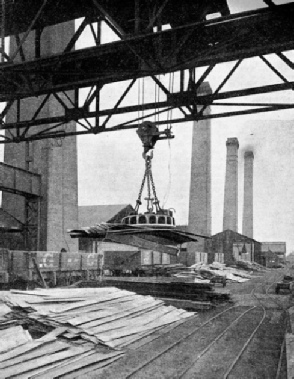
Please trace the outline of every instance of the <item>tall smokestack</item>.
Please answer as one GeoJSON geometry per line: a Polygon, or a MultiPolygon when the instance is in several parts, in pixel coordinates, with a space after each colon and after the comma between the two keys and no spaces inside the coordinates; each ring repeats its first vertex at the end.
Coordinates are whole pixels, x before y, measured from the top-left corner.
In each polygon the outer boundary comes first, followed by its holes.
{"type": "Polygon", "coordinates": [[[225,188],[224,201],[223,227],[223,231],[229,229],[238,232],[238,152],[239,144],[237,138],[228,138],[226,142],[227,149],[226,168],[225,188]]]}
{"type": "MultiPolygon", "coordinates": [[[[211,236],[211,124],[209,119],[194,122],[193,128],[191,160],[191,176],[189,202],[188,231],[192,233],[201,234],[211,236]]],[[[197,243],[189,243],[187,247],[187,259],[182,263],[189,265],[196,263],[196,257],[195,252],[205,252],[205,239],[199,237],[197,243]]],[[[210,83],[204,82],[198,91],[198,94],[203,94],[207,95],[213,93],[209,84],[210,83]]],[[[210,114],[210,106],[205,111],[205,115],[210,114]]]]}
{"type": "Polygon", "coordinates": [[[243,213],[243,217],[242,234],[247,236],[253,239],[253,169],[254,155],[252,151],[246,151],[244,154],[244,196],[243,213]]]}

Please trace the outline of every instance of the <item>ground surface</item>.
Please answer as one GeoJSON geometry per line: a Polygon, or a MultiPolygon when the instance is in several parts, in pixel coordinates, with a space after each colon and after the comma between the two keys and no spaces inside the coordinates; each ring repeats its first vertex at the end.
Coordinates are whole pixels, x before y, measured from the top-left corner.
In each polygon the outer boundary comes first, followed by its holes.
{"type": "Polygon", "coordinates": [[[218,378],[243,379],[282,379],[287,378],[286,372],[285,349],[283,352],[283,343],[287,322],[286,311],[288,307],[292,305],[292,296],[287,293],[276,295],[274,291],[276,282],[280,280],[285,272],[281,270],[273,270],[262,274],[257,274],[255,278],[248,282],[240,284],[229,284],[225,289],[219,288],[218,291],[229,291],[232,295],[233,303],[219,306],[209,311],[202,312],[187,321],[176,326],[166,328],[165,333],[159,333],[148,337],[127,351],[125,356],[109,368],[90,374],[88,378],[157,378],[188,378],[213,379],[218,378]]]}

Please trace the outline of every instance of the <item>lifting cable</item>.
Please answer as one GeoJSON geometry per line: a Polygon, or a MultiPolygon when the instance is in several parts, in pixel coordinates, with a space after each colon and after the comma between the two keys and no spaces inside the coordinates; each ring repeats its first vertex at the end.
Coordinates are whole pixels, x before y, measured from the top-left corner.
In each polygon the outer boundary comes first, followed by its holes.
{"type": "MultiPolygon", "coordinates": [[[[168,184],[166,192],[164,196],[163,202],[162,205],[164,209],[165,205],[165,204],[168,199],[170,193],[171,185],[171,149],[170,140],[168,140],[169,155],[168,162],[168,184]]],[[[172,93],[174,89],[174,73],[170,73],[169,78],[169,85],[168,89],[170,93],[172,93]]],[[[172,115],[173,109],[169,109],[167,117],[168,124],[167,125],[167,129],[171,130],[172,126],[171,125],[172,115]]]]}
{"type": "Polygon", "coordinates": [[[137,95],[138,95],[137,101],[138,105],[138,119],[140,119],[140,105],[141,101],[140,97],[141,91],[141,79],[138,79],[138,91],[137,95]]]}
{"type": "MultiPolygon", "coordinates": [[[[156,113],[159,111],[159,107],[157,105],[160,101],[160,89],[157,83],[155,82],[154,81],[155,89],[155,110],[154,119],[155,125],[158,121],[159,123],[159,113],[156,113]]],[[[157,78],[159,82],[160,80],[161,74],[160,76],[159,74],[157,78]]]]}
{"type": "Polygon", "coordinates": [[[138,79],[138,117],[139,123],[142,122],[141,119],[144,119],[144,113],[145,95],[145,77],[138,79]]]}
{"type": "MultiPolygon", "coordinates": [[[[168,87],[169,93],[173,93],[174,85],[174,74],[173,72],[169,74],[169,85],[168,87]]],[[[171,129],[171,125],[172,115],[173,109],[172,108],[168,110],[167,120],[168,122],[168,129],[171,129]]]]}

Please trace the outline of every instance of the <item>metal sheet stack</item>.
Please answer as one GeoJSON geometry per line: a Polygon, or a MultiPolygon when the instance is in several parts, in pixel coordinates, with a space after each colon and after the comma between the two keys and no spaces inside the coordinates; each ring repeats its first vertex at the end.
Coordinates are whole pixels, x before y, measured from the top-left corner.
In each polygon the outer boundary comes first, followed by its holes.
{"type": "Polygon", "coordinates": [[[111,363],[123,354],[122,348],[128,347],[149,335],[172,323],[178,322],[194,315],[194,313],[167,306],[161,301],[148,296],[141,296],[129,291],[125,291],[110,287],[105,288],[59,289],[38,290],[29,292],[13,291],[0,294],[0,329],[2,324],[10,327],[0,330],[1,347],[0,352],[0,377],[7,378],[13,377],[22,378],[50,378],[61,377],[68,378],[80,377],[86,373],[97,369],[111,363]],[[26,329],[42,331],[44,335],[40,338],[33,339],[26,329]],[[22,325],[10,326],[12,321],[17,322],[22,325]],[[11,310],[7,311],[7,305],[11,310]]]}

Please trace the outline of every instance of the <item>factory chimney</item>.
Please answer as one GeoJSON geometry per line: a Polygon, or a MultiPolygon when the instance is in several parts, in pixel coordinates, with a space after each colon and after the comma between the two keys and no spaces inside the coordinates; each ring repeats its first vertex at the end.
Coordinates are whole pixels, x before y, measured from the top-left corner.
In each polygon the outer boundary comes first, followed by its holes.
{"type": "MultiPolygon", "coordinates": [[[[211,124],[209,119],[194,122],[192,136],[191,167],[191,175],[189,201],[188,232],[199,234],[211,236],[211,124]]],[[[187,254],[182,254],[180,261],[188,266],[197,262],[196,253],[202,253],[206,251],[206,239],[199,237],[196,243],[191,242],[187,246],[187,254]]],[[[198,94],[208,95],[212,93],[209,83],[204,82],[197,91],[198,94]]],[[[210,114],[210,106],[205,111],[206,116],[210,114]]]]}
{"type": "Polygon", "coordinates": [[[238,232],[238,152],[239,144],[237,138],[228,138],[226,142],[227,149],[226,168],[225,188],[224,199],[223,229],[224,230],[229,229],[238,232]]]}
{"type": "Polygon", "coordinates": [[[246,151],[244,154],[244,196],[243,213],[243,217],[242,234],[247,236],[253,239],[253,167],[254,155],[252,151],[246,151]]]}

